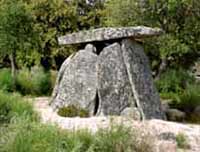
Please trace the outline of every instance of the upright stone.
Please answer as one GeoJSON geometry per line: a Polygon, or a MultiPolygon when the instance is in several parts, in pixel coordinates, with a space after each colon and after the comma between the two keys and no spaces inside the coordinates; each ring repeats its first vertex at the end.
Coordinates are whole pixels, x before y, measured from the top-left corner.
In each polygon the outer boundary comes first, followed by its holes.
{"type": "Polygon", "coordinates": [[[64,62],[59,73],[57,83],[55,89],[54,88],[53,99],[51,105],[52,105],[54,109],[65,106],[74,105],[81,108],[87,110],[92,116],[95,111],[97,88],[97,55],[92,52],[95,52],[95,47],[91,45],[87,45],[85,49],[86,50],[81,50],[72,56],[64,62]]]}
{"type": "Polygon", "coordinates": [[[147,37],[161,35],[163,31],[157,28],[152,28],[141,26],[136,27],[106,28],[95,29],[76,33],[68,34],[59,38],[59,44],[77,44],[81,43],[86,46],[85,49],[80,51],[73,55],[65,61],[58,75],[57,83],[53,94],[52,105],[54,109],[64,106],[73,105],[78,106],[86,110],[88,110],[91,115],[102,115],[123,115],[138,119],[165,118],[161,106],[158,93],[154,85],[148,59],[144,52],[143,48],[136,41],[147,37]],[[97,48],[95,50],[94,44],[97,48]],[[93,45],[89,44],[87,43],[92,43],[93,45]]]}
{"type": "Polygon", "coordinates": [[[164,118],[164,115],[162,111],[159,96],[157,91],[153,83],[152,73],[151,72],[148,59],[144,52],[143,47],[137,43],[133,41],[127,39],[122,41],[122,52],[128,75],[129,79],[137,106],[143,114],[143,118],[151,119],[152,118],[164,118]]]}
{"type": "Polygon", "coordinates": [[[117,43],[115,43],[103,49],[99,56],[98,63],[98,85],[99,105],[99,109],[98,114],[103,115],[120,115],[122,111],[126,108],[131,106],[135,108],[135,105],[133,95],[129,81],[124,62],[122,57],[121,46],[117,43]]]}

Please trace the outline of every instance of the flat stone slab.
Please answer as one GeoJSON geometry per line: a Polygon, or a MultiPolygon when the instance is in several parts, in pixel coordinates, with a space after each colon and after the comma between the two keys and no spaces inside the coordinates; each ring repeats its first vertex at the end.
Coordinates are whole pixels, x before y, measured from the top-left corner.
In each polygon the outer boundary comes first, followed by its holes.
{"type": "Polygon", "coordinates": [[[157,28],[153,28],[142,26],[138,26],[134,27],[130,27],[112,28],[101,28],[92,30],[77,32],[79,33],[66,34],[68,35],[60,37],[59,36],[58,41],[60,45],[69,44],[75,44],[93,42],[98,41],[102,41],[118,39],[127,38],[140,38],[155,36],[161,35],[163,32],[161,29],[157,28]]]}

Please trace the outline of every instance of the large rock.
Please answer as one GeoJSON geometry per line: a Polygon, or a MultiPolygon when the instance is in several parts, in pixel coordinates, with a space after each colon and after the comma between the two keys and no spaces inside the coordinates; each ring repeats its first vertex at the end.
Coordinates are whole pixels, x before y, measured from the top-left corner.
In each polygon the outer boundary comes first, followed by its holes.
{"type": "Polygon", "coordinates": [[[134,99],[129,80],[125,66],[122,55],[121,46],[117,43],[115,43],[111,45],[103,49],[103,50],[99,56],[98,63],[98,88],[99,102],[100,102],[98,114],[109,115],[120,115],[120,114],[125,108],[130,107],[130,106],[135,107],[134,99]]]}
{"type": "Polygon", "coordinates": [[[186,115],[185,113],[177,109],[168,109],[166,113],[167,119],[167,120],[172,121],[183,121],[185,119],[186,115]]]}
{"type": "Polygon", "coordinates": [[[86,110],[92,115],[95,113],[95,110],[97,90],[97,55],[92,52],[95,52],[95,48],[91,45],[87,45],[85,49],[86,50],[81,50],[70,57],[64,62],[58,75],[57,83],[53,93],[53,97],[52,102],[51,104],[54,109],[65,106],[72,105],[82,108],[86,110]]]}
{"type": "Polygon", "coordinates": [[[101,28],[87,31],[83,31],[76,33],[68,34],[65,36],[59,37],[58,42],[59,40],[59,44],[75,44],[93,42],[102,41],[118,39],[129,38],[141,38],[159,35],[164,32],[160,29],[156,28],[151,28],[143,26],[138,26],[136,27],[131,27],[113,28],[101,28]]]}
{"type": "Polygon", "coordinates": [[[141,26],[136,27],[110,28],[103,28],[69,34],[59,38],[59,44],[74,44],[81,43],[80,48],[86,44],[85,49],[78,52],[67,59],[64,63],[59,73],[56,86],[53,94],[52,105],[54,109],[56,109],[62,106],[73,105],[78,106],[89,111],[90,115],[123,115],[138,119],[165,118],[161,106],[158,93],[154,86],[148,59],[147,58],[141,45],[136,42],[139,39],[146,37],[158,35],[162,34],[162,30],[156,28],[152,28],[141,26]],[[92,42],[94,45],[87,45],[88,42],[92,42]]]}
{"type": "Polygon", "coordinates": [[[200,105],[195,108],[193,113],[198,117],[199,117],[200,120],[200,105]]]}
{"type": "Polygon", "coordinates": [[[161,108],[161,105],[158,93],[153,83],[153,80],[150,68],[148,59],[144,52],[143,47],[134,41],[127,39],[122,41],[122,53],[123,59],[125,64],[129,79],[132,89],[136,104],[141,113],[143,118],[148,118],[146,119],[155,118],[164,118],[164,115],[161,108]]]}

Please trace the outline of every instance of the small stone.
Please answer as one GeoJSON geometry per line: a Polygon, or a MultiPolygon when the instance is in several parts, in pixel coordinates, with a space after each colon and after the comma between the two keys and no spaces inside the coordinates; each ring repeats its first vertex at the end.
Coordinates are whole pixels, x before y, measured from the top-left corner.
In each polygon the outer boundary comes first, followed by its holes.
{"type": "Polygon", "coordinates": [[[174,133],[170,132],[163,132],[165,133],[161,133],[158,138],[161,140],[174,141],[176,141],[176,137],[174,133]]]}
{"type": "Polygon", "coordinates": [[[135,107],[127,107],[129,108],[125,108],[121,113],[121,116],[123,116],[131,118],[134,120],[141,120],[141,118],[139,110],[135,107]]]}
{"type": "Polygon", "coordinates": [[[170,121],[183,121],[185,119],[186,115],[185,113],[177,109],[168,109],[166,112],[167,119],[170,121]]]}
{"type": "Polygon", "coordinates": [[[90,52],[97,53],[97,50],[95,46],[91,44],[87,44],[85,48],[85,50],[86,50],[90,52]]]}
{"type": "MultiPolygon", "coordinates": [[[[199,117],[200,117],[200,106],[197,106],[194,111],[193,113],[198,117],[199,117]]],[[[200,119],[200,118],[199,118],[199,119],[200,119]]]]}
{"type": "Polygon", "coordinates": [[[161,101],[161,107],[164,113],[166,113],[170,108],[169,104],[165,102],[161,101]]]}

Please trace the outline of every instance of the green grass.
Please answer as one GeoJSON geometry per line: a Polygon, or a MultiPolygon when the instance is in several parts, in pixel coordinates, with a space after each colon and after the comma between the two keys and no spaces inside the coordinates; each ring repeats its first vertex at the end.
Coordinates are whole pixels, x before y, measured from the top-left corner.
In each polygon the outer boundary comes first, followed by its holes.
{"type": "Polygon", "coordinates": [[[24,95],[34,95],[38,96],[51,94],[50,93],[52,89],[51,80],[51,75],[49,72],[45,72],[42,67],[33,67],[31,70],[31,71],[25,68],[18,71],[17,80],[17,91],[18,91],[24,95]]]}
{"type": "Polygon", "coordinates": [[[0,151],[3,152],[153,152],[152,144],[154,139],[147,135],[141,136],[138,130],[136,131],[121,125],[116,127],[114,123],[110,128],[105,129],[101,129],[95,133],[92,133],[87,130],[73,131],[68,131],[60,129],[56,126],[48,125],[41,124],[37,118],[37,114],[33,110],[31,103],[24,100],[19,94],[15,94],[7,93],[0,91],[0,113],[1,117],[0,134],[0,151]]]}
{"type": "Polygon", "coordinates": [[[162,93],[177,93],[175,94],[182,92],[187,86],[187,85],[192,83],[193,81],[194,83],[194,78],[191,76],[190,76],[188,72],[182,69],[168,69],[166,72],[161,75],[160,79],[155,82],[156,85],[159,92],[162,93]]]}
{"type": "Polygon", "coordinates": [[[31,69],[24,68],[17,71],[16,87],[14,87],[13,82],[11,75],[11,70],[9,69],[0,69],[0,90],[3,90],[9,92],[13,92],[14,90],[22,94],[23,95],[31,95],[35,96],[50,95],[53,89],[53,86],[55,82],[55,72],[43,71],[45,70],[41,67],[36,66],[31,69]]]}
{"type": "Polygon", "coordinates": [[[177,99],[176,104],[177,108],[178,108],[184,111],[188,112],[192,112],[196,107],[200,105],[200,85],[189,85],[185,91],[184,89],[184,91],[179,97],[179,99],[177,99]]]}
{"type": "Polygon", "coordinates": [[[186,117],[184,121],[187,122],[192,123],[196,123],[200,124],[200,117],[194,113],[196,107],[200,106],[200,84],[196,83],[197,84],[193,84],[187,85],[187,87],[180,93],[161,93],[161,95],[160,95],[162,99],[170,99],[170,103],[169,104],[171,108],[175,108],[180,110],[186,113],[186,117]]]}
{"type": "MultiPolygon", "coordinates": [[[[139,141],[138,136],[128,128],[122,127],[123,126],[112,127],[109,129],[101,129],[96,133],[92,133],[86,130],[74,131],[65,131],[58,128],[54,126],[40,124],[40,123],[27,120],[20,119],[9,125],[6,129],[6,133],[0,137],[0,141],[3,141],[2,139],[7,139],[0,143],[0,151],[9,152],[70,152],[135,152],[153,152],[152,144],[148,139],[144,137],[139,141]]],[[[150,140],[153,141],[153,139],[150,140]]]]}
{"type": "Polygon", "coordinates": [[[1,69],[0,72],[0,89],[6,91],[13,91],[13,83],[11,75],[11,73],[10,69],[3,68],[5,69],[1,69]]]}
{"type": "Polygon", "coordinates": [[[16,94],[6,93],[0,90],[0,124],[7,123],[9,123],[13,117],[20,117],[26,115],[24,116],[30,117],[31,120],[35,120],[37,119],[37,115],[35,114],[33,110],[32,105],[30,102],[24,100],[20,95],[15,93],[16,94]]]}

